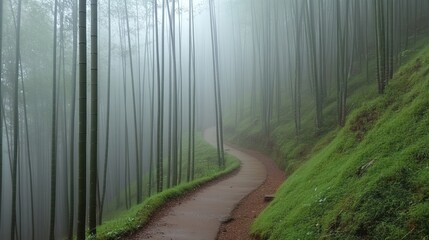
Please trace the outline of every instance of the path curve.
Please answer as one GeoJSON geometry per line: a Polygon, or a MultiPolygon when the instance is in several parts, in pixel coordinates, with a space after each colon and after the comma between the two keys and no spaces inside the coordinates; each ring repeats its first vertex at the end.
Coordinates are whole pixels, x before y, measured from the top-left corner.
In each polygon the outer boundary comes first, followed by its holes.
{"type": "MultiPolygon", "coordinates": [[[[173,207],[163,216],[155,221],[151,222],[142,231],[131,237],[133,239],[181,240],[205,240],[216,239],[220,225],[224,220],[228,218],[231,212],[242,199],[263,183],[267,175],[265,166],[257,159],[243,152],[226,145],[225,150],[236,157],[241,160],[241,166],[238,173],[215,184],[201,189],[179,204],[173,207]]],[[[215,128],[205,130],[204,135],[205,140],[212,145],[216,146],[216,139],[215,128]]]]}

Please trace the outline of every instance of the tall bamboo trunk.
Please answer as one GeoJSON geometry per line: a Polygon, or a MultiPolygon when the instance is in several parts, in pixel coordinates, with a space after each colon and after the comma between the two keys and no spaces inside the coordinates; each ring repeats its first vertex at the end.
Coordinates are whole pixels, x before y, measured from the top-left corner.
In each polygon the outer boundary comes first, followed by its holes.
{"type": "Polygon", "coordinates": [[[18,90],[19,68],[19,63],[20,43],[21,13],[22,1],[20,0],[18,2],[17,19],[16,36],[15,69],[15,76],[13,92],[13,120],[14,124],[13,125],[14,128],[13,149],[12,178],[12,204],[11,227],[11,235],[10,239],[14,240],[16,236],[18,238],[17,234],[17,215],[16,217],[17,208],[16,204],[17,198],[17,176],[18,160],[19,162],[18,155],[19,131],[19,123],[18,100],[18,90]]]}
{"type": "Polygon", "coordinates": [[[79,164],[78,187],[78,205],[77,228],[77,239],[81,240],[85,239],[86,200],[86,173],[87,175],[86,166],[86,154],[87,146],[86,148],[87,136],[87,87],[86,89],[87,81],[87,60],[86,21],[86,0],[79,0],[79,138],[78,152],[79,164]]]}
{"type": "Polygon", "coordinates": [[[102,191],[99,215],[99,224],[101,224],[103,215],[106,190],[107,182],[107,172],[109,156],[109,148],[110,126],[110,112],[111,78],[111,2],[112,1],[108,0],[108,55],[107,78],[107,104],[106,109],[107,107],[106,120],[106,136],[104,153],[103,184],[103,189],[102,191]]]}
{"type": "MultiPolygon", "coordinates": [[[[0,0],[0,80],[2,77],[3,68],[2,57],[2,50],[3,30],[3,0],[0,0]]],[[[3,105],[2,85],[0,81],[0,152],[3,153],[3,110],[4,112],[3,105]]],[[[2,193],[3,173],[2,175],[3,169],[3,154],[0,154],[0,216],[2,216],[1,206],[2,206],[2,193]]],[[[1,218],[0,221],[1,223],[1,218]]]]}
{"type": "Polygon", "coordinates": [[[55,234],[56,200],[56,187],[57,165],[57,78],[57,44],[57,20],[58,2],[59,1],[55,0],[54,13],[54,20],[53,55],[53,76],[52,99],[52,125],[52,129],[51,144],[52,148],[51,153],[51,191],[50,224],[50,228],[49,237],[51,240],[55,239],[55,234]]]}
{"type": "Polygon", "coordinates": [[[97,50],[98,46],[97,41],[97,30],[98,26],[97,21],[97,0],[91,0],[91,116],[91,120],[90,147],[90,161],[89,204],[89,234],[95,237],[96,233],[97,217],[97,188],[98,176],[97,178],[98,168],[97,164],[98,148],[98,69],[97,50]]]}

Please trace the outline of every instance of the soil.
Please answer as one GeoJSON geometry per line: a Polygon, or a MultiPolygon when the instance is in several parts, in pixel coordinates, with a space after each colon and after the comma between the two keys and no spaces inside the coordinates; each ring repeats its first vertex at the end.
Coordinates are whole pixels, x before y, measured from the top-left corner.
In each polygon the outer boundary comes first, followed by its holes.
{"type": "Polygon", "coordinates": [[[285,172],[279,169],[272,159],[265,155],[256,151],[240,149],[242,151],[256,158],[265,165],[268,174],[264,183],[239,202],[236,208],[232,211],[231,215],[232,221],[222,224],[219,231],[217,240],[255,240],[258,238],[251,236],[250,231],[251,225],[257,216],[268,206],[269,202],[264,201],[265,195],[274,195],[281,184],[285,181],[286,177],[285,172]]]}
{"type": "MultiPolygon", "coordinates": [[[[253,239],[250,235],[250,226],[256,216],[269,204],[264,201],[264,196],[274,194],[277,188],[283,181],[285,177],[282,171],[278,169],[270,159],[262,154],[254,151],[238,149],[239,148],[228,146],[224,149],[241,160],[241,165],[239,169],[225,176],[204,185],[186,194],[182,197],[173,200],[168,203],[159,211],[153,215],[149,223],[139,231],[127,239],[136,239],[201,240],[218,239],[253,239]]],[[[205,139],[214,146],[216,142],[214,129],[210,129],[205,132],[205,139]]]]}

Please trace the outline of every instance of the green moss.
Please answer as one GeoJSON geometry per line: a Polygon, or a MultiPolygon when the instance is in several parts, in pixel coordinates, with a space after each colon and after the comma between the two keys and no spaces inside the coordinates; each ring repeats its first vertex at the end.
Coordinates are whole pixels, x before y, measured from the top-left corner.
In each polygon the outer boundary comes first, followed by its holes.
{"type": "Polygon", "coordinates": [[[312,142],[290,143],[290,139],[281,143],[282,152],[301,145],[316,146],[308,151],[307,161],[299,160],[301,146],[291,155],[299,158],[293,162],[303,162],[280,188],[275,199],[256,220],[252,227],[252,233],[264,239],[429,239],[429,233],[429,79],[427,66],[429,62],[429,46],[408,61],[395,75],[384,94],[362,104],[350,113],[345,127],[341,129],[333,129],[324,137],[312,142]]]}

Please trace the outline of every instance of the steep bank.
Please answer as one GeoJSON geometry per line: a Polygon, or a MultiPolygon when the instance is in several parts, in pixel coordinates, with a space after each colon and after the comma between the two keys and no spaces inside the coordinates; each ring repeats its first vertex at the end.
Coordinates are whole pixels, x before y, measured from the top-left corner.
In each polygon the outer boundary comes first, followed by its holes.
{"type": "Polygon", "coordinates": [[[397,71],[385,94],[370,101],[360,100],[365,103],[349,115],[348,122],[344,128],[336,130],[318,144],[325,147],[315,147],[307,159],[289,178],[277,192],[276,198],[268,208],[258,217],[253,226],[253,233],[265,239],[333,238],[339,239],[422,239],[429,236],[429,144],[429,48],[426,48],[397,71]]]}

